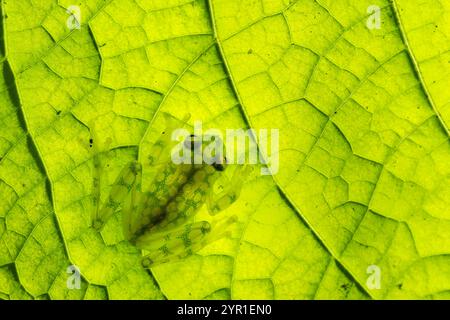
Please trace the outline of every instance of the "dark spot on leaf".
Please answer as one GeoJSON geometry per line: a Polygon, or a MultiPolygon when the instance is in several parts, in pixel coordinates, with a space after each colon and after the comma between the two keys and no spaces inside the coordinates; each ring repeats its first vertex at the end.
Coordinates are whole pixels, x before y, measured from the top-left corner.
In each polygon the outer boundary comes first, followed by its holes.
{"type": "Polygon", "coordinates": [[[61,114],[61,110],[57,110],[56,112],[56,116],[57,114],[58,116],[61,114]]]}
{"type": "Polygon", "coordinates": [[[398,289],[401,290],[402,290],[403,284],[401,283],[397,285],[398,289]]]}
{"type": "Polygon", "coordinates": [[[343,288],[346,292],[349,288],[351,286],[347,283],[343,284],[341,286],[342,290],[343,288]]]}
{"type": "Polygon", "coordinates": [[[254,53],[253,52],[252,48],[251,50],[250,48],[247,53],[250,54],[254,53]]]}

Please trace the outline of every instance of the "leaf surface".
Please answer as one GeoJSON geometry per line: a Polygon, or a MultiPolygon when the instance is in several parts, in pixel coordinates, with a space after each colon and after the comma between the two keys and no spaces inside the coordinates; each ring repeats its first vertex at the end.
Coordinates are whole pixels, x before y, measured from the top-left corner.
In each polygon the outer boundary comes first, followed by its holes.
{"type": "MultiPolygon", "coordinates": [[[[37,298],[54,299],[288,299],[449,298],[450,286],[450,148],[449,140],[450,80],[450,7],[445,0],[258,0],[168,0],[78,1],[81,12],[81,29],[67,29],[69,0],[19,1],[2,2],[0,143],[0,297],[7,299],[37,298]],[[146,160],[155,137],[153,129],[163,124],[162,111],[181,119],[190,112],[193,120],[202,120],[205,128],[280,129],[279,173],[262,177],[258,170],[249,178],[238,201],[223,213],[236,213],[240,218],[230,237],[211,244],[182,262],[160,265],[146,272],[140,265],[140,252],[122,238],[120,215],[116,215],[100,234],[90,227],[93,169],[88,130],[95,121],[100,137],[112,139],[102,196],[120,171],[132,159],[146,160]],[[367,288],[367,268],[373,264],[381,269],[381,289],[367,288]],[[82,277],[80,290],[67,289],[68,266],[77,265],[82,277]],[[367,8],[375,4],[381,8],[381,29],[369,29],[367,8]]],[[[198,215],[208,215],[205,207],[198,215]]]]}

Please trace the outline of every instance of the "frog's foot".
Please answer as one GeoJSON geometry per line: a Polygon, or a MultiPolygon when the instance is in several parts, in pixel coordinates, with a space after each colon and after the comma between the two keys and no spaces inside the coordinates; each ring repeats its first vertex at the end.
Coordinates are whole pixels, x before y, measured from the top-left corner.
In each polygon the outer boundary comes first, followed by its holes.
{"type": "Polygon", "coordinates": [[[103,229],[104,223],[102,220],[98,219],[95,219],[97,220],[92,221],[92,227],[97,231],[101,231],[102,227],[103,229]]]}
{"type": "Polygon", "coordinates": [[[206,200],[208,209],[211,215],[215,215],[221,211],[226,209],[234,203],[239,197],[244,183],[247,177],[254,169],[249,165],[240,165],[234,170],[231,180],[227,179],[227,183],[224,188],[220,193],[214,194],[214,192],[209,193],[206,200]]]}
{"type": "Polygon", "coordinates": [[[192,223],[171,231],[154,234],[138,240],[135,244],[140,248],[151,252],[144,256],[141,262],[144,268],[150,268],[160,264],[178,261],[187,257],[195,253],[210,243],[231,235],[231,232],[225,230],[228,226],[236,222],[237,218],[234,216],[224,221],[220,221],[211,223],[204,221],[192,223]],[[221,230],[217,232],[214,230],[221,230]]]}
{"type": "Polygon", "coordinates": [[[147,165],[152,167],[164,165],[170,161],[171,161],[171,152],[174,146],[180,142],[176,141],[172,141],[172,133],[176,130],[184,127],[191,116],[190,114],[186,114],[182,120],[177,119],[163,111],[162,115],[165,121],[165,126],[162,132],[160,132],[158,138],[151,148],[149,153],[147,165]]]}
{"type": "Polygon", "coordinates": [[[230,238],[232,233],[229,229],[229,227],[233,225],[238,221],[238,217],[235,215],[233,215],[225,219],[224,218],[216,220],[211,223],[211,227],[213,231],[205,237],[204,242],[204,246],[208,244],[224,238],[230,238]]]}
{"type": "Polygon", "coordinates": [[[136,242],[136,246],[149,252],[142,260],[142,264],[144,268],[149,268],[159,264],[180,260],[192,254],[199,249],[199,244],[204,237],[211,231],[211,224],[205,221],[203,221],[184,225],[178,229],[152,234],[147,234],[140,237],[136,242]]]}

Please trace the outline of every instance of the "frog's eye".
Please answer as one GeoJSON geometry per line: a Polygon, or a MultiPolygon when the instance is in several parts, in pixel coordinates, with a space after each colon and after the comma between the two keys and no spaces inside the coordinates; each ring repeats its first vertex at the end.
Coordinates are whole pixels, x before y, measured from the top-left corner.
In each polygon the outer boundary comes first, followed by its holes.
{"type": "Polygon", "coordinates": [[[227,164],[228,163],[226,157],[224,157],[223,161],[219,162],[216,162],[212,164],[212,165],[216,171],[224,171],[225,169],[225,164],[227,164]]]}
{"type": "Polygon", "coordinates": [[[216,171],[223,171],[225,170],[225,166],[223,164],[219,163],[214,163],[213,166],[216,171]]]}
{"type": "Polygon", "coordinates": [[[186,148],[193,151],[196,150],[198,150],[201,146],[201,139],[199,139],[196,135],[192,134],[190,136],[185,139],[184,144],[185,148],[186,148]]]}

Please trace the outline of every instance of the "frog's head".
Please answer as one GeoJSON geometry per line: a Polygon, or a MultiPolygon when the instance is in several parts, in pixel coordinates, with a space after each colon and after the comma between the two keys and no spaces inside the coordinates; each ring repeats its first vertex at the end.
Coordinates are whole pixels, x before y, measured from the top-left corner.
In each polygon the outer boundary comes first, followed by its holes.
{"type": "Polygon", "coordinates": [[[213,166],[216,171],[225,171],[227,164],[227,160],[225,156],[225,149],[224,144],[222,140],[219,136],[204,136],[200,137],[192,134],[186,138],[184,143],[186,148],[191,149],[192,158],[195,164],[195,159],[201,159],[201,164],[207,164],[213,166]]]}

